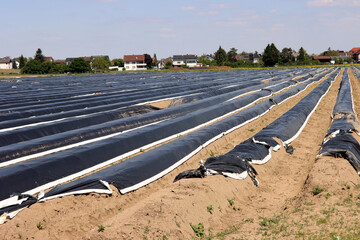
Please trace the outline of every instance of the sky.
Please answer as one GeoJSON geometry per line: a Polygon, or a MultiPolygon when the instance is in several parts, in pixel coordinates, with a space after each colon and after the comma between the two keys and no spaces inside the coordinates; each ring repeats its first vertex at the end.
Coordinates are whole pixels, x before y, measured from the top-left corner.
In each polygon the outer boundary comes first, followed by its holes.
{"type": "Polygon", "coordinates": [[[180,54],[213,54],[220,46],[227,51],[234,46],[240,52],[263,52],[267,44],[274,43],[279,50],[286,47],[298,50],[301,46],[310,54],[318,54],[328,49],[349,51],[352,47],[360,47],[360,0],[220,0],[116,0],[0,0],[1,17],[0,32],[0,57],[17,57],[22,54],[26,57],[33,57],[39,47],[45,56],[51,56],[55,59],[64,59],[68,57],[99,55],[107,55],[111,58],[123,58],[123,55],[134,54],[156,54],[158,59],[180,54]]]}

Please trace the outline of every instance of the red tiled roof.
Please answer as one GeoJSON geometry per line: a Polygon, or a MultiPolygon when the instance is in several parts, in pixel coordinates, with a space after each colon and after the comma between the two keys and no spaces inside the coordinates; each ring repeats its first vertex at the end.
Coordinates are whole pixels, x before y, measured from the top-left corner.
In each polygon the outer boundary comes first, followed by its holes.
{"type": "Polygon", "coordinates": [[[92,58],[90,57],[81,57],[87,62],[91,62],[92,58]]]}
{"type": "Polygon", "coordinates": [[[356,52],[360,50],[360,47],[356,47],[358,48],[353,48],[349,51],[352,52],[356,52]]]}
{"type": "Polygon", "coordinates": [[[331,56],[314,56],[313,59],[316,60],[331,60],[332,59],[331,56]]]}
{"type": "Polygon", "coordinates": [[[0,63],[10,63],[11,61],[11,59],[0,59],[0,63]]]}
{"type": "Polygon", "coordinates": [[[55,63],[65,63],[67,61],[65,60],[54,60],[55,63]]]}
{"type": "Polygon", "coordinates": [[[52,57],[44,57],[44,61],[47,62],[53,61],[52,57]]]}
{"type": "Polygon", "coordinates": [[[124,62],[130,62],[141,61],[145,61],[145,55],[124,55],[124,62]]]}

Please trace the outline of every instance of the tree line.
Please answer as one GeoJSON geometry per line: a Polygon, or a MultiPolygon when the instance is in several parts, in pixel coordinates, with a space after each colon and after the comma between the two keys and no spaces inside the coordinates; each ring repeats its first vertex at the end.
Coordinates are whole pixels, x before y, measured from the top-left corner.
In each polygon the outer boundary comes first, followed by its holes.
{"type": "MultiPolygon", "coordinates": [[[[41,49],[38,48],[33,59],[26,59],[22,54],[19,58],[19,67],[22,73],[27,74],[52,74],[75,73],[84,73],[94,71],[104,71],[108,70],[111,63],[109,59],[105,57],[98,57],[93,59],[90,63],[86,61],[82,57],[76,58],[69,64],[65,63],[66,62],[57,63],[50,61],[46,61],[41,49]]],[[[113,59],[112,65],[122,67],[124,66],[124,61],[121,59],[113,59]]]]}
{"type": "MultiPolygon", "coordinates": [[[[318,60],[313,60],[312,57],[307,54],[306,50],[302,47],[297,52],[290,48],[284,47],[281,52],[278,50],[274,43],[272,43],[267,45],[261,56],[256,52],[252,53],[242,52],[238,54],[238,49],[232,47],[227,53],[220,45],[218,50],[213,55],[213,59],[204,55],[198,58],[198,62],[202,63],[207,66],[228,66],[233,68],[250,67],[266,67],[281,66],[304,65],[316,65],[323,64],[318,60]],[[253,61],[256,57],[257,61],[253,61]]],[[[100,71],[104,72],[108,70],[110,65],[113,66],[124,67],[124,62],[121,58],[110,60],[105,57],[98,57],[93,59],[90,63],[86,61],[82,57],[76,58],[69,64],[63,62],[61,63],[46,61],[41,49],[38,48],[33,59],[29,59],[29,60],[22,55],[18,58],[20,63],[19,67],[24,74],[52,74],[75,73],[84,73],[94,71],[100,71]]],[[[333,56],[336,63],[341,64],[345,62],[353,62],[353,59],[349,57],[345,59],[339,57],[339,52],[329,49],[320,55],[329,56],[333,56]]],[[[148,54],[148,58],[152,61],[148,64],[148,68],[155,67],[157,63],[156,53],[152,59],[148,54]]],[[[165,67],[168,68],[172,67],[172,62],[167,62],[165,67]]],[[[12,68],[17,68],[16,62],[14,63],[12,68]]]]}
{"type": "MultiPolygon", "coordinates": [[[[214,54],[214,60],[212,61],[207,58],[199,57],[199,61],[206,65],[213,66],[219,66],[242,67],[272,67],[276,65],[281,66],[309,65],[316,65],[323,64],[318,60],[313,60],[313,58],[307,54],[306,50],[302,46],[297,52],[291,48],[284,47],[281,52],[278,50],[274,43],[271,43],[266,46],[262,55],[257,62],[250,60],[237,59],[238,54],[236,48],[232,48],[227,52],[220,46],[218,50],[214,54]]],[[[325,52],[320,55],[327,56],[335,56],[334,59],[336,63],[341,64],[345,62],[353,62],[353,58],[349,57],[345,59],[338,57],[339,55],[338,51],[329,49],[325,52]]],[[[239,55],[244,55],[252,56],[258,55],[256,51],[255,54],[243,52],[239,55]]]]}

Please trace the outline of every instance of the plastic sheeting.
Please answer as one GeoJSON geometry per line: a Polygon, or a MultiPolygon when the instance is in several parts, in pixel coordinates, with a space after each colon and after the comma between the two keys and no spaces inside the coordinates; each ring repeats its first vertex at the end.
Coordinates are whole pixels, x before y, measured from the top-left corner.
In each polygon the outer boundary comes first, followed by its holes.
{"type": "MultiPolygon", "coordinates": [[[[185,115],[198,110],[208,108],[218,111],[210,106],[241,96],[250,91],[259,91],[261,87],[268,86],[270,91],[274,88],[274,90],[278,91],[285,88],[294,82],[291,80],[282,84],[278,84],[270,83],[258,86],[249,86],[249,84],[242,84],[242,87],[248,86],[247,88],[234,91],[194,102],[171,108],[161,110],[141,116],[130,117],[125,119],[120,119],[95,125],[92,125],[109,118],[106,114],[99,114],[60,121],[53,122],[43,125],[39,125],[31,126],[13,131],[0,133],[0,162],[3,162],[31,155],[50,152],[55,152],[59,149],[71,145],[75,145],[85,141],[132,129],[160,121],[185,115]],[[274,87],[270,86],[277,85],[274,87]]],[[[253,102],[259,95],[264,96],[272,93],[268,91],[262,91],[262,93],[254,93],[251,98],[253,102]]],[[[107,113],[112,117],[114,113],[107,113]]],[[[232,100],[236,102],[240,100],[232,100]]],[[[240,105],[233,105],[236,107],[240,105]]]]}
{"type": "Polygon", "coordinates": [[[208,158],[203,166],[196,170],[192,170],[181,173],[175,179],[175,181],[180,180],[182,178],[205,176],[215,174],[219,174],[224,175],[238,179],[244,179],[248,173],[250,175],[255,185],[259,184],[256,178],[256,171],[250,168],[246,168],[246,162],[257,164],[263,164],[270,160],[271,156],[271,151],[279,146],[275,138],[282,140],[286,148],[287,152],[292,153],[294,149],[287,145],[297,137],[306,124],[309,118],[316,108],[323,96],[325,96],[340,70],[338,70],[332,74],[323,82],[291,109],[258,133],[253,137],[238,145],[231,151],[224,155],[216,157],[208,158]]]}
{"type": "MultiPolygon", "coordinates": [[[[108,165],[123,158],[125,153],[132,150],[139,151],[137,147],[156,142],[152,135],[156,135],[160,139],[183,130],[189,129],[197,124],[202,124],[210,119],[213,119],[245,106],[272,93],[268,90],[264,90],[254,94],[205,109],[182,117],[162,122],[105,140],[74,149],[61,152],[48,156],[10,166],[0,169],[0,200],[6,199],[14,192],[34,194],[42,189],[48,188],[62,182],[67,181],[93,170],[93,167],[99,167],[108,165]],[[22,181],[26,178],[30,181],[22,181]]],[[[82,179],[54,189],[67,188],[66,192],[76,192],[76,186],[81,185],[80,193],[87,189],[83,181],[91,183],[91,190],[96,181],[101,180],[112,183],[124,193],[138,188],[162,176],[176,167],[190,157],[192,153],[199,151],[202,147],[219,138],[228,132],[258,117],[270,109],[274,105],[274,101],[266,101],[209,126],[150,151],[98,172],[82,179]]],[[[56,193],[52,192],[45,196],[50,197],[56,193]]],[[[304,83],[309,85],[311,81],[304,83]]]]}
{"type": "Polygon", "coordinates": [[[352,90],[347,68],[346,68],[343,74],[342,81],[340,85],[336,101],[332,113],[332,117],[335,117],[326,135],[321,149],[318,156],[328,156],[341,157],[348,160],[358,173],[360,175],[360,146],[356,139],[352,135],[353,132],[359,133],[360,126],[353,107],[352,90]]]}
{"type": "MultiPolygon", "coordinates": [[[[202,129],[163,145],[155,149],[137,156],[81,179],[55,188],[46,195],[46,197],[61,194],[68,191],[65,189],[72,188],[79,184],[82,186],[81,182],[91,179],[103,180],[114,184],[123,193],[134,190],[162,176],[173,169],[209,143],[224,135],[225,133],[241,126],[249,121],[257,118],[268,111],[275,103],[269,100],[258,104],[230,117],[206,127],[202,129]]],[[[265,149],[265,155],[258,151],[254,151],[253,154],[258,155],[259,159],[267,155],[269,146],[254,146],[258,149],[265,149]]],[[[246,169],[246,164],[237,163],[233,166],[242,166],[242,170],[246,169]]],[[[238,174],[243,175],[242,171],[238,171],[238,174]]],[[[303,84],[309,84],[309,82],[303,84]]]]}

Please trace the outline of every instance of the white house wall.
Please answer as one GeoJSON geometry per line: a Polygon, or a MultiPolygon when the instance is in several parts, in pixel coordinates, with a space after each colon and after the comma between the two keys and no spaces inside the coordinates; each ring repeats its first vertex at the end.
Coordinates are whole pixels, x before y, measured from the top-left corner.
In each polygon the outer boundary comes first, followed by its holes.
{"type": "Polygon", "coordinates": [[[12,69],[12,63],[0,63],[0,69],[12,69]]]}

